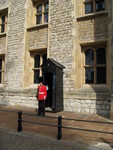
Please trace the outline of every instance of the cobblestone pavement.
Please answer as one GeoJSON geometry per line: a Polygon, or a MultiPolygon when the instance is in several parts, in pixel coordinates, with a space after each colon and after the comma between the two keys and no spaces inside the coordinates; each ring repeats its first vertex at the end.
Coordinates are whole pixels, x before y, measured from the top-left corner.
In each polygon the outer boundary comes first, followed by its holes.
{"type": "MultiPolygon", "coordinates": [[[[18,122],[17,121],[18,117],[17,116],[17,112],[21,110],[23,114],[34,114],[34,116],[30,115],[22,115],[22,120],[29,121],[37,123],[38,122],[46,123],[50,124],[57,125],[57,119],[49,118],[47,116],[56,117],[60,115],[64,118],[69,118],[87,120],[92,120],[103,121],[107,122],[110,120],[108,118],[104,116],[104,117],[97,115],[80,114],[69,112],[64,112],[54,113],[46,112],[46,116],[47,117],[42,117],[36,116],[37,112],[35,109],[21,108],[5,106],[0,106],[0,110],[4,110],[13,111],[15,112],[10,112],[0,111],[0,150],[39,150],[37,149],[44,150],[96,150],[112,150],[113,148],[113,134],[109,134],[93,132],[84,131],[67,129],[63,128],[62,131],[62,138],[61,140],[57,140],[57,127],[53,127],[23,122],[22,125],[22,129],[24,129],[20,132],[17,132],[17,126],[18,122]]],[[[77,128],[82,128],[86,129],[103,131],[108,132],[113,132],[113,125],[84,122],[77,121],[71,120],[63,120],[62,122],[62,126],[67,126],[77,128]]]]}

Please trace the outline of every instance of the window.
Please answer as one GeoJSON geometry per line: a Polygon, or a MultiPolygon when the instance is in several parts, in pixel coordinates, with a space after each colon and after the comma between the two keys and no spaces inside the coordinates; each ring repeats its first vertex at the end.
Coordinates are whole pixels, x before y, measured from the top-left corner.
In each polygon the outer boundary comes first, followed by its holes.
{"type": "Polygon", "coordinates": [[[106,51],[105,47],[95,47],[91,48],[87,48],[85,51],[85,66],[84,64],[85,72],[85,83],[88,84],[105,84],[106,82],[106,51]]]}
{"type": "Polygon", "coordinates": [[[3,77],[4,73],[4,57],[0,57],[0,84],[4,83],[3,82],[3,81],[4,75],[3,77]]]}
{"type": "Polygon", "coordinates": [[[87,14],[100,11],[104,11],[105,9],[105,0],[85,0],[85,14],[87,14]]]}
{"type": "Polygon", "coordinates": [[[47,1],[46,3],[38,4],[36,8],[36,24],[40,24],[48,22],[48,12],[49,6],[47,1]]]}
{"type": "Polygon", "coordinates": [[[2,33],[6,32],[6,15],[1,15],[0,18],[0,33],[2,33]]]}
{"type": "Polygon", "coordinates": [[[41,54],[36,54],[34,58],[34,69],[33,67],[34,75],[34,83],[38,83],[38,79],[40,75],[41,77],[41,67],[40,67],[47,59],[47,54],[45,53],[41,54]]]}

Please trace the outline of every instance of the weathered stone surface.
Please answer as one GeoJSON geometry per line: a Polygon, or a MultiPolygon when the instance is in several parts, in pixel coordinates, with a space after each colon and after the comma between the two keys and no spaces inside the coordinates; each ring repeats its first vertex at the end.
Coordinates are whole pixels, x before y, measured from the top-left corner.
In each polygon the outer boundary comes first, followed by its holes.
{"type": "MultiPolygon", "coordinates": [[[[62,2],[59,0],[51,0],[49,4],[49,20],[48,24],[42,25],[34,25],[35,20],[32,25],[32,18],[37,17],[31,15],[37,10],[34,10],[32,0],[0,0],[0,14],[4,9],[8,8],[8,14],[7,31],[4,35],[0,34],[0,54],[5,54],[4,86],[0,86],[0,104],[27,106],[28,107],[37,107],[36,91],[37,87],[32,87],[33,81],[30,75],[34,76],[33,75],[33,63],[31,54],[38,50],[46,49],[48,57],[52,58],[61,64],[65,67],[63,75],[64,106],[64,110],[80,112],[108,114],[110,113],[111,103],[110,93],[111,85],[111,81],[113,77],[111,72],[113,64],[112,54],[113,44],[112,36],[113,30],[112,3],[111,1],[111,6],[107,4],[106,12],[96,13],[91,14],[84,16],[83,4],[81,0],[62,0],[62,2]],[[87,45],[94,44],[99,45],[98,44],[105,43],[107,47],[107,60],[106,64],[107,68],[107,80],[106,89],[102,85],[95,88],[92,86],[84,87],[84,62],[83,57],[82,46],[87,45]],[[34,50],[31,53],[30,50],[34,50]]],[[[59,103],[60,101],[60,94],[56,96],[59,97],[59,103]]]]}

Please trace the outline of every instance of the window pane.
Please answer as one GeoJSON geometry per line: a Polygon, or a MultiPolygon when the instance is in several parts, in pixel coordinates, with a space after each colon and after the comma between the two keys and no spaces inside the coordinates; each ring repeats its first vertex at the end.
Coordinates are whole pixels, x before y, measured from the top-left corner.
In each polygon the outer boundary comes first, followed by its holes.
{"type": "Polygon", "coordinates": [[[86,74],[85,80],[86,78],[86,83],[87,83],[89,84],[94,83],[94,68],[86,68],[85,71],[85,76],[86,74]]]}
{"type": "Polygon", "coordinates": [[[2,70],[2,59],[0,59],[0,70],[2,70]]]}
{"type": "Polygon", "coordinates": [[[85,51],[85,65],[94,65],[94,51],[90,49],[89,49],[85,51]]]}
{"type": "Polygon", "coordinates": [[[42,23],[42,15],[40,15],[36,17],[36,24],[38,24],[42,23]]]}
{"type": "Polygon", "coordinates": [[[43,64],[47,59],[47,54],[43,54],[43,64]]]}
{"type": "Polygon", "coordinates": [[[0,74],[0,84],[2,80],[1,81],[2,73],[1,71],[0,74]]]}
{"type": "Polygon", "coordinates": [[[5,15],[1,17],[1,22],[4,23],[5,23],[5,15]]]}
{"type": "Polygon", "coordinates": [[[44,22],[48,22],[48,14],[45,14],[44,17],[44,22]]]}
{"type": "Polygon", "coordinates": [[[39,75],[40,75],[40,71],[38,70],[34,70],[34,83],[38,83],[39,75]]]}
{"type": "Polygon", "coordinates": [[[104,0],[98,0],[100,1],[96,1],[96,13],[97,11],[101,11],[105,10],[105,4],[104,0]]]}
{"type": "Polygon", "coordinates": [[[97,58],[96,62],[97,60],[97,64],[106,64],[106,52],[104,48],[99,48],[98,50],[97,48],[96,55],[96,60],[97,58]]]}
{"type": "Polygon", "coordinates": [[[97,67],[97,84],[101,84],[99,83],[103,84],[106,83],[106,68],[104,67],[97,67]]]}
{"type": "Polygon", "coordinates": [[[93,3],[86,3],[85,6],[85,14],[92,13],[93,11],[93,3]]]}
{"type": "Polygon", "coordinates": [[[35,57],[34,66],[34,68],[40,67],[40,55],[37,54],[35,57]]]}
{"type": "Polygon", "coordinates": [[[42,4],[41,4],[37,6],[37,13],[42,13],[42,4]]]}
{"type": "Polygon", "coordinates": [[[1,32],[2,34],[5,30],[5,25],[1,25],[1,32]]]}
{"type": "Polygon", "coordinates": [[[47,2],[44,6],[45,13],[46,12],[48,12],[49,6],[47,2]]]}

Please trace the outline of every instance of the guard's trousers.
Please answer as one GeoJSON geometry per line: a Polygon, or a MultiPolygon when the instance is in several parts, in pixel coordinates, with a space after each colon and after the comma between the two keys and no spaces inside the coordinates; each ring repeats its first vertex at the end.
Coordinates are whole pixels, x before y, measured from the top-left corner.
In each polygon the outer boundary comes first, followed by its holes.
{"type": "Polygon", "coordinates": [[[42,115],[45,115],[45,100],[40,100],[38,101],[39,103],[39,114],[40,116],[42,112],[42,115]]]}

